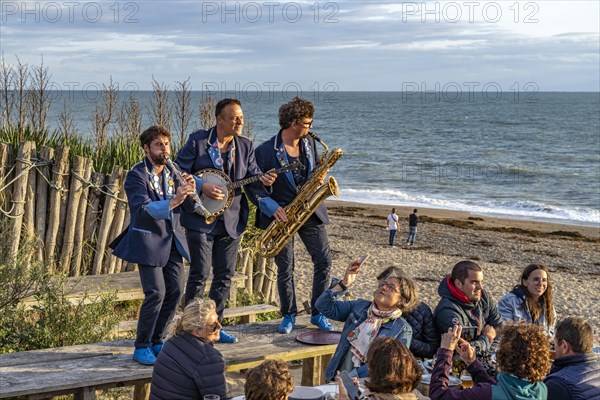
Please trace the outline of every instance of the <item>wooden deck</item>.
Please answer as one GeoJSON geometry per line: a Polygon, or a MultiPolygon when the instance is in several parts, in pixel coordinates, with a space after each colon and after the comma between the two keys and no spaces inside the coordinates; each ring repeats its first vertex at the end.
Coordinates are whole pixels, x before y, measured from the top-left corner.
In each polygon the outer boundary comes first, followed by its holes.
{"type": "MultiPolygon", "coordinates": [[[[121,340],[119,341],[57,348],[0,355],[0,398],[7,398],[17,396],[27,396],[31,399],[41,399],[68,393],[75,393],[77,399],[96,399],[95,391],[110,387],[135,385],[135,399],[147,399],[152,372],[152,367],[140,365],[131,359],[133,340],[121,340]]],[[[307,345],[296,341],[295,337],[303,331],[316,329],[310,325],[308,316],[298,317],[296,328],[288,335],[282,335],[277,332],[278,320],[227,327],[227,331],[236,335],[241,341],[235,344],[216,344],[226,359],[226,371],[235,371],[256,366],[268,359],[304,360],[302,385],[314,386],[324,382],[324,370],[337,345],[307,345]]]]}

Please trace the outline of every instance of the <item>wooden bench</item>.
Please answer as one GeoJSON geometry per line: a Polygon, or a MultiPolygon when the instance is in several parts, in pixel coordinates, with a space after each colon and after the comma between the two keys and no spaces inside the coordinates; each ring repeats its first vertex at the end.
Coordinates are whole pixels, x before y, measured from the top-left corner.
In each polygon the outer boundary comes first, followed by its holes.
{"type": "MultiPolygon", "coordinates": [[[[130,339],[118,341],[40,350],[0,355],[0,398],[19,396],[26,396],[30,399],[43,399],[62,394],[74,393],[76,399],[96,399],[96,390],[114,387],[135,385],[134,399],[139,400],[146,399],[149,393],[149,384],[152,374],[152,367],[144,366],[131,360],[133,343],[130,339]]],[[[234,344],[217,344],[216,346],[223,354],[226,361],[226,371],[237,371],[259,365],[266,359],[303,360],[302,385],[311,386],[321,384],[324,380],[324,370],[336,347],[336,344],[316,346],[301,343],[294,340],[297,334],[308,329],[316,329],[310,325],[308,315],[297,318],[297,324],[292,334],[284,335],[277,333],[277,326],[281,320],[276,320],[228,327],[228,330],[239,338],[241,342],[234,344]]]]}
{"type": "MultiPolygon", "coordinates": [[[[267,304],[258,304],[254,305],[232,308],[226,308],[224,311],[224,318],[233,318],[240,317],[243,324],[256,322],[256,315],[269,312],[279,312],[279,307],[267,304]]],[[[118,324],[115,336],[121,338],[128,336],[133,330],[137,328],[137,320],[130,320],[128,321],[124,321],[118,324]]]]}
{"type": "MultiPolygon", "coordinates": [[[[95,298],[104,293],[112,291],[116,291],[116,301],[138,300],[144,298],[144,294],[141,285],[138,271],[130,271],[121,273],[98,275],[89,275],[82,277],[74,277],[66,278],[66,289],[67,297],[73,304],[78,304],[83,300],[84,304],[92,302],[95,298]]],[[[245,286],[246,276],[236,273],[232,279],[232,284],[230,292],[230,303],[235,306],[237,299],[237,289],[245,286]]],[[[26,308],[30,309],[39,302],[32,296],[23,300],[26,308]]],[[[208,279],[205,289],[209,290],[212,279],[208,279]]],[[[187,278],[188,267],[186,265],[185,269],[187,278]]]]}

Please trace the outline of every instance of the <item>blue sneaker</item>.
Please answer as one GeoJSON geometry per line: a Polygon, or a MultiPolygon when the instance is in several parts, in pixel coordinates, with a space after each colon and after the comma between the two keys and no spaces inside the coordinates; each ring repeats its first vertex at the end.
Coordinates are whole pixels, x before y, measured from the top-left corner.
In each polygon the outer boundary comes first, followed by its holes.
{"type": "Polygon", "coordinates": [[[278,332],[284,334],[289,334],[292,330],[295,324],[295,316],[285,314],[282,321],[278,327],[278,332]]]}
{"type": "Polygon", "coordinates": [[[163,347],[163,343],[159,343],[161,344],[155,344],[151,346],[151,348],[155,356],[158,357],[158,355],[162,349],[163,347]]]}
{"type": "Polygon", "coordinates": [[[222,328],[220,331],[220,337],[218,341],[216,342],[221,343],[229,343],[229,344],[238,342],[238,338],[225,332],[222,328]]]}
{"type": "Polygon", "coordinates": [[[145,365],[154,365],[156,362],[156,357],[153,352],[151,347],[144,347],[142,348],[135,348],[133,355],[133,359],[139,363],[145,365]]]}
{"type": "Polygon", "coordinates": [[[320,330],[327,331],[332,331],[335,329],[334,328],[323,314],[320,313],[312,316],[310,321],[312,324],[317,326],[320,330]]]}

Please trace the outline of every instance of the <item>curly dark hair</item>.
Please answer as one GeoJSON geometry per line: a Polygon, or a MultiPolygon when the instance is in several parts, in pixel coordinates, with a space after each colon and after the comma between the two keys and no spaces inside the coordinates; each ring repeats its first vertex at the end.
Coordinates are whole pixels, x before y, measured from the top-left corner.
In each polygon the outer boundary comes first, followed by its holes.
{"type": "Polygon", "coordinates": [[[547,337],[542,327],[530,324],[507,324],[499,330],[499,334],[503,335],[499,348],[496,354],[498,369],[503,372],[511,374],[519,378],[533,383],[541,381],[550,369],[550,345],[547,337]]]}
{"type": "Polygon", "coordinates": [[[159,136],[163,136],[171,139],[171,132],[167,129],[160,125],[153,125],[148,128],[142,132],[139,138],[141,146],[144,147],[144,145],[150,145],[155,138],[159,136]]]}
{"type": "Polygon", "coordinates": [[[553,299],[552,286],[550,278],[550,274],[548,268],[539,264],[530,264],[523,270],[520,281],[520,284],[515,286],[522,289],[526,296],[526,300],[522,307],[525,309],[529,309],[533,321],[537,321],[543,311],[545,311],[545,317],[549,325],[554,325],[554,312],[553,299]],[[540,298],[541,302],[534,301],[526,286],[522,284],[523,280],[527,280],[530,274],[538,269],[546,272],[547,280],[547,288],[540,298]]]}
{"type": "Polygon", "coordinates": [[[389,337],[378,337],[373,342],[369,348],[367,355],[369,373],[369,377],[365,384],[368,389],[373,392],[399,394],[412,392],[417,386],[421,380],[422,372],[417,361],[408,348],[401,343],[398,339],[389,337]]]}
{"type": "Polygon", "coordinates": [[[286,363],[281,360],[267,360],[258,366],[247,371],[244,389],[246,400],[277,400],[281,398],[287,398],[294,388],[294,381],[286,363]]]}
{"type": "Polygon", "coordinates": [[[286,129],[296,122],[303,122],[302,118],[312,118],[314,115],[314,105],[309,101],[296,96],[287,103],[280,106],[279,111],[279,122],[281,129],[286,129]]]}

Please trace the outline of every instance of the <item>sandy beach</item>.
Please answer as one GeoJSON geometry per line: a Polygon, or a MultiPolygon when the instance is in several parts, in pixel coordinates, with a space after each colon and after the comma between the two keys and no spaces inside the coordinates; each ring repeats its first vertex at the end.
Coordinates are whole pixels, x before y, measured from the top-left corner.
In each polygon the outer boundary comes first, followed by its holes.
{"type": "MultiPolygon", "coordinates": [[[[333,276],[341,277],[349,262],[365,254],[370,256],[351,290],[351,296],[369,298],[375,286],[375,277],[384,268],[393,265],[399,266],[418,282],[421,298],[433,308],[439,301],[437,289],[439,283],[456,262],[467,259],[474,260],[482,266],[484,273],[484,287],[491,292],[496,301],[517,284],[523,268],[530,263],[541,263],[550,269],[556,310],[559,318],[571,315],[583,316],[595,326],[600,326],[600,229],[593,227],[520,220],[503,219],[445,210],[419,209],[420,220],[416,244],[410,247],[405,244],[409,214],[413,208],[395,207],[401,223],[394,248],[389,248],[386,218],[392,207],[335,201],[327,202],[331,222],[328,229],[333,257],[333,276]]],[[[299,239],[296,243],[296,288],[301,301],[309,299],[310,285],[302,284],[312,280],[312,263],[299,239]]]]}
{"type": "MultiPolygon", "coordinates": [[[[408,217],[413,208],[395,207],[400,220],[400,229],[396,237],[396,247],[390,248],[388,244],[389,232],[385,229],[387,216],[392,207],[336,201],[327,202],[331,223],[328,230],[333,257],[333,277],[341,277],[349,262],[369,253],[369,258],[363,267],[356,282],[350,288],[349,298],[371,298],[376,285],[375,276],[385,268],[392,265],[401,267],[418,282],[421,299],[434,308],[440,299],[437,293],[438,284],[457,262],[466,259],[474,260],[482,266],[484,274],[484,287],[491,292],[496,301],[517,285],[522,269],[530,263],[542,263],[550,269],[556,310],[559,318],[572,315],[585,317],[594,327],[600,327],[600,229],[584,226],[495,218],[454,211],[420,208],[418,213],[422,222],[418,225],[417,243],[413,247],[405,244],[408,227],[408,217]]],[[[296,263],[295,278],[299,310],[303,302],[310,299],[310,283],[312,279],[312,262],[298,237],[295,248],[296,263]]],[[[234,395],[243,394],[243,374],[233,373],[227,375],[234,395]]],[[[296,366],[291,369],[297,384],[300,384],[302,369],[296,366]]]]}

